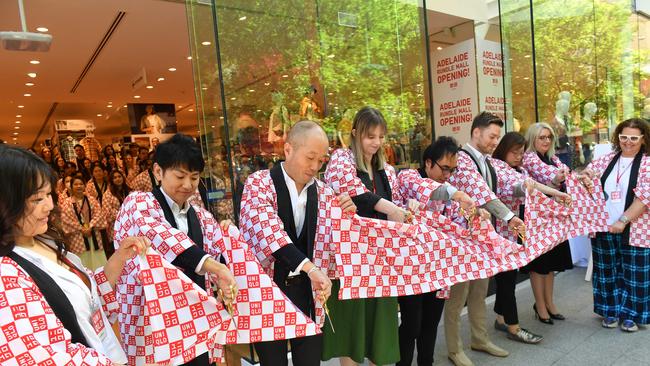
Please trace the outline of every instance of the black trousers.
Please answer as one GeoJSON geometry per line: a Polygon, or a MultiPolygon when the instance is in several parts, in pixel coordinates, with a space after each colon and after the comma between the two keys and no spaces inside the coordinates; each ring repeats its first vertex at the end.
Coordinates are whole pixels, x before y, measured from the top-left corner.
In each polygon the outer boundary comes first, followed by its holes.
{"type": "MultiPolygon", "coordinates": [[[[260,366],[284,366],[288,365],[287,353],[288,349],[288,343],[291,343],[292,363],[296,366],[319,366],[323,346],[322,335],[317,335],[287,340],[272,341],[255,343],[254,346],[260,361],[260,366]]],[[[306,315],[314,318],[314,304],[310,281],[306,275],[301,275],[300,278],[295,280],[290,283],[282,283],[276,282],[280,288],[295,305],[306,315]]]]}
{"type": "Polygon", "coordinates": [[[504,317],[504,320],[507,325],[512,325],[519,324],[515,291],[517,276],[517,269],[512,271],[502,272],[494,276],[496,285],[496,292],[494,308],[495,313],[504,317]]]}
{"type": "Polygon", "coordinates": [[[398,300],[400,308],[401,320],[399,331],[400,360],[395,366],[411,366],[415,347],[417,343],[417,366],[429,366],[433,365],[434,357],[434,350],[436,339],[438,325],[443,311],[445,300],[436,298],[437,292],[418,295],[399,297],[398,300]]]}

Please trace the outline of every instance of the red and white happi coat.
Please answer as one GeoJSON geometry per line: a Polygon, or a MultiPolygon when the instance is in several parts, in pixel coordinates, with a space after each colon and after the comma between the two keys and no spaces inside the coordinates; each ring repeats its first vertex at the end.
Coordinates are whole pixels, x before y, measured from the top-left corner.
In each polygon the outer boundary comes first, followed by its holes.
{"type": "MultiPolygon", "coordinates": [[[[635,220],[630,223],[630,236],[629,245],[639,247],[650,248],[650,156],[644,155],[642,158],[638,176],[637,185],[634,191],[635,195],[646,207],[645,211],[635,220]]],[[[612,152],[594,160],[589,164],[587,168],[593,170],[600,178],[617,153],[612,152]]],[[[599,179],[596,183],[601,188],[601,183],[599,179]]],[[[609,174],[615,174],[613,171],[609,174]]],[[[600,231],[607,231],[606,229],[600,231]]]]}
{"type": "MultiPolygon", "coordinates": [[[[497,196],[501,202],[505,204],[517,217],[519,213],[519,207],[525,203],[526,196],[515,197],[514,192],[516,186],[521,184],[528,178],[528,174],[526,170],[521,167],[519,171],[511,167],[504,161],[497,159],[490,159],[490,162],[497,174],[498,179],[497,186],[497,196]]],[[[503,237],[517,243],[517,233],[508,228],[507,222],[500,220],[496,220],[495,230],[503,237]]]]}
{"type": "MultiPolygon", "coordinates": [[[[230,317],[211,292],[207,294],[177,269],[170,264],[179,254],[194,244],[184,233],[170,226],[165,219],[162,208],[152,193],[134,192],[125,199],[115,223],[115,245],[128,236],[146,236],[152,243],[152,248],[160,255],[160,259],[147,255],[147,268],[142,268],[143,260],[139,258],[128,261],[116,286],[121,334],[129,364],[160,363],[183,363],[209,350],[213,359],[222,360],[222,349],[218,343],[249,343],[292,338],[317,334],[319,328],[289,301],[262,268],[241,238],[237,229],[231,226],[228,233],[224,233],[210,213],[203,209],[193,205],[203,232],[204,251],[216,258],[223,255],[236,280],[239,290],[236,300],[233,325],[227,321],[230,317]],[[217,326],[216,339],[211,336],[217,326]]],[[[206,275],[206,289],[212,289],[211,283],[206,275]]]]}
{"type": "MultiPolygon", "coordinates": [[[[82,232],[83,226],[80,222],[75,211],[74,205],[75,199],[72,197],[67,197],[61,206],[61,222],[63,231],[66,236],[65,241],[68,247],[67,249],[76,254],[83,253],[86,249],[84,238],[82,232]]],[[[89,226],[94,228],[95,233],[94,238],[97,240],[98,248],[103,249],[103,244],[99,230],[106,228],[106,220],[101,206],[98,201],[94,197],[86,195],[91,211],[89,226]]],[[[78,207],[79,213],[82,214],[82,208],[78,207]]]]}
{"type": "Polygon", "coordinates": [[[552,156],[551,160],[556,166],[547,164],[541,160],[536,152],[532,151],[528,151],[524,154],[522,166],[534,180],[545,185],[553,187],[552,181],[561,169],[568,171],[570,170],[567,166],[560,161],[556,156],[552,156]]]}
{"type": "MultiPolygon", "coordinates": [[[[56,316],[39,289],[28,274],[9,257],[3,255],[0,259],[0,330],[0,364],[9,366],[38,365],[69,365],[73,366],[98,365],[114,365],[106,356],[92,349],[80,344],[71,342],[71,336],[56,316]]],[[[103,309],[106,313],[116,310],[117,304],[113,289],[108,282],[102,268],[98,268],[94,273],[88,271],[88,275],[93,277],[97,285],[103,309]]]]}

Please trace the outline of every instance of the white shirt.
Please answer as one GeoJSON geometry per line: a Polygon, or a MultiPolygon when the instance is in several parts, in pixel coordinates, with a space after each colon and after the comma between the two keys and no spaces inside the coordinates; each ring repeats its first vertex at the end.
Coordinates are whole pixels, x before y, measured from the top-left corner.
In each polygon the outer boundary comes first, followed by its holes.
{"type": "MultiPolygon", "coordinates": [[[[296,229],[296,235],[298,235],[302,230],[304,224],[306,213],[307,195],[307,191],[310,186],[315,183],[315,179],[313,178],[305,185],[300,193],[298,193],[295,181],[286,173],[283,163],[281,163],[281,167],[284,177],[286,185],[289,191],[294,222],[296,229]]],[[[295,276],[299,274],[303,267],[309,260],[306,258],[300,263],[296,269],[289,274],[289,276],[295,276]]]]}
{"type": "MultiPolygon", "coordinates": [[[[184,203],[183,207],[181,207],[170,197],[165,192],[161,186],[160,189],[171,210],[177,225],[179,231],[187,234],[189,230],[188,226],[187,217],[187,213],[191,205],[187,202],[184,203]]],[[[202,271],[203,263],[211,256],[207,253],[200,261],[195,268],[195,272],[200,275],[205,274],[205,271],[202,271]]]]}
{"type": "MultiPolygon", "coordinates": [[[[76,318],[82,332],[90,347],[117,363],[126,364],[127,358],[104,313],[101,309],[101,301],[97,289],[97,285],[92,276],[88,276],[91,283],[92,292],[80,278],[69,270],[59,265],[48,258],[30,249],[14,246],[14,252],[34,264],[50,276],[62,290],[74,308],[76,318]],[[93,309],[100,309],[104,325],[104,331],[97,335],[92,323],[93,309]]],[[[66,256],[82,273],[87,273],[80,259],[75,254],[68,252],[66,256]]],[[[53,243],[40,239],[52,247],[53,243]]]]}
{"type": "Polygon", "coordinates": [[[606,206],[606,210],[609,214],[608,225],[614,224],[623,214],[625,210],[625,201],[626,199],[631,171],[631,165],[634,159],[634,158],[628,158],[620,157],[618,161],[610,173],[604,185],[604,190],[607,196],[606,206]],[[621,192],[621,198],[619,202],[612,202],[612,192],[619,191],[621,192]],[[616,180],[617,174],[621,175],[619,183],[617,188],[616,180]]]}

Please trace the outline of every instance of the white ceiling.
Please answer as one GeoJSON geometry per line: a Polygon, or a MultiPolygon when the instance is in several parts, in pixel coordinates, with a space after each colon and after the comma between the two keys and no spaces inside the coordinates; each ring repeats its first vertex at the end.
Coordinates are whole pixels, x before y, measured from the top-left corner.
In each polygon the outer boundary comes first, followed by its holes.
{"type": "MultiPolygon", "coordinates": [[[[95,134],[104,142],[112,137],[128,134],[128,121],[125,110],[115,111],[125,103],[173,103],[186,109],[178,114],[179,130],[196,132],[196,112],[190,112],[187,106],[195,102],[191,63],[187,58],[190,52],[184,2],[153,0],[66,0],[62,1],[42,0],[24,0],[28,29],[33,32],[38,27],[47,27],[54,40],[49,52],[23,52],[0,50],[0,127],[0,138],[11,143],[14,132],[18,132],[17,143],[28,147],[51,136],[53,121],[59,119],[94,119],[96,126],[95,134]],[[127,13],[74,94],[70,92],[90,58],[120,10],[127,13]],[[132,90],[131,81],[142,68],[146,69],[148,80],[153,89],[132,90]],[[37,135],[54,103],[59,103],[38,140],[37,135]],[[32,79],[26,75],[36,71],[37,77],[32,79]],[[38,65],[29,64],[31,59],[41,61],[38,65]],[[36,83],[32,88],[24,85],[28,82],[36,83]],[[157,77],[164,77],[165,81],[157,82],[157,77]],[[174,66],[178,71],[167,71],[174,66]],[[140,95],[141,99],[134,99],[134,95],[140,95]],[[112,101],[112,109],[106,106],[112,101]],[[25,105],[21,110],[17,105],[25,105]]],[[[0,5],[0,31],[20,30],[17,0],[1,0],[0,5]]]]}

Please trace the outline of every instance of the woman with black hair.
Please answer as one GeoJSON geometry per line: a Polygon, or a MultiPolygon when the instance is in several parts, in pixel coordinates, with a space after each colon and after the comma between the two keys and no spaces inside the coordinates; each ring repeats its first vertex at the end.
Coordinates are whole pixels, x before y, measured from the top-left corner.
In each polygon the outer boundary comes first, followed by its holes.
{"type": "Polygon", "coordinates": [[[109,175],[109,182],[107,191],[105,192],[102,206],[104,211],[107,224],[107,229],[108,237],[112,239],[113,237],[113,227],[118,213],[122,203],[131,190],[126,181],[124,174],[118,170],[113,170],[109,175]]]}
{"type": "Polygon", "coordinates": [[[108,187],[108,179],[106,170],[105,166],[98,162],[94,162],[91,166],[90,170],[92,177],[86,185],[86,194],[98,200],[99,204],[102,205],[103,203],[103,196],[106,191],[108,187]]]}
{"type": "MultiPolygon", "coordinates": [[[[527,172],[522,166],[526,141],[523,135],[516,132],[508,132],[503,137],[493,153],[491,163],[504,179],[498,179],[497,196],[512,212],[516,213],[523,220],[525,192],[527,187],[534,188],[559,200],[570,200],[570,196],[557,190],[535,182],[530,179],[527,172]]],[[[522,343],[535,344],[543,340],[542,336],[533,333],[526,329],[520,327],[519,323],[515,291],[518,269],[502,272],[495,275],[496,291],[494,310],[497,315],[494,326],[498,330],[505,332],[508,338],[522,343]]],[[[518,237],[513,231],[508,229],[507,224],[502,221],[497,221],[495,229],[500,235],[514,242],[518,242],[518,237]]]]}
{"type": "Polygon", "coordinates": [[[137,253],[146,250],[148,240],[130,237],[123,240],[116,254],[106,266],[92,273],[85,268],[77,256],[66,251],[59,231],[54,224],[57,220],[52,194],[55,178],[52,170],[43,160],[21,148],[2,146],[0,150],[0,218],[0,306],[0,325],[4,346],[0,362],[16,364],[118,365],[125,364],[127,360],[119,341],[112,331],[106,314],[115,298],[113,287],[124,266],[125,261],[137,253]]]}
{"type": "Polygon", "coordinates": [[[105,258],[96,258],[95,251],[103,248],[102,236],[99,230],[106,228],[106,222],[100,204],[96,199],[85,192],[83,179],[78,176],[73,176],[70,183],[71,187],[71,194],[69,199],[65,200],[61,208],[62,212],[61,222],[63,230],[67,237],[68,249],[77,255],[81,256],[87,266],[93,268],[99,267],[99,263],[105,262],[105,258]]]}

